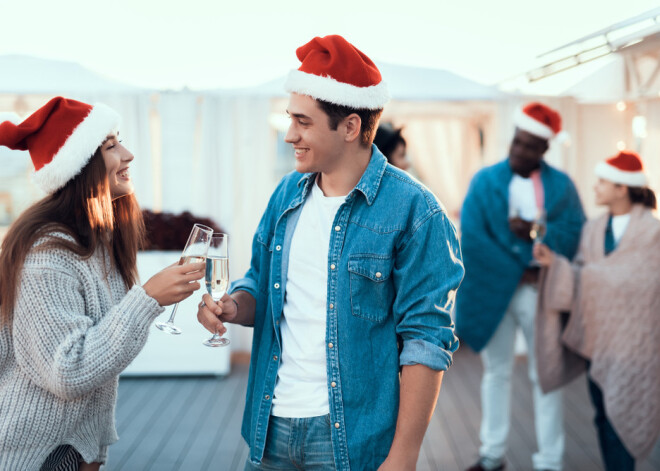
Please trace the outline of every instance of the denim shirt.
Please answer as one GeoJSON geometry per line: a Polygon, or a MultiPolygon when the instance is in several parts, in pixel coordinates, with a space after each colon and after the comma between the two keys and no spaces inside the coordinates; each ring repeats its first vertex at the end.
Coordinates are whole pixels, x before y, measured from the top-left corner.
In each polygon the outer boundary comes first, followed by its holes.
{"type": "MultiPolygon", "coordinates": [[[[360,180],[337,211],[330,238],[328,257],[326,348],[327,383],[335,465],[338,470],[375,470],[387,457],[393,440],[398,413],[400,368],[405,365],[421,364],[438,371],[447,369],[458,346],[451,317],[456,294],[464,273],[457,234],[442,205],[431,192],[404,172],[392,167],[374,145],[370,162],[360,180]]],[[[232,283],[231,292],[241,290],[250,293],[256,300],[252,354],[242,428],[242,434],[250,447],[249,460],[259,464],[263,456],[274,388],[283,346],[279,325],[285,297],[289,251],[293,234],[304,200],[308,196],[316,175],[292,172],[281,181],[271,198],[253,239],[251,265],[245,277],[232,283]]]]}

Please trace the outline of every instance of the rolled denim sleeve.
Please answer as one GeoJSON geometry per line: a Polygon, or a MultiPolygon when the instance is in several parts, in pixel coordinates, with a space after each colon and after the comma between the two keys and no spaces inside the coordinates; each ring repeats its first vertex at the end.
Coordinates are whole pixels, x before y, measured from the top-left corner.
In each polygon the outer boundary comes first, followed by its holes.
{"type": "Polygon", "coordinates": [[[257,281],[250,276],[250,272],[249,270],[245,277],[232,282],[230,287],[229,294],[231,294],[237,291],[245,291],[252,295],[256,300],[258,286],[257,281]]]}
{"type": "Polygon", "coordinates": [[[401,366],[417,364],[422,364],[434,370],[441,371],[447,370],[452,362],[452,356],[458,347],[458,340],[454,333],[454,326],[452,318],[457,291],[464,276],[464,270],[458,237],[454,226],[442,210],[437,210],[431,214],[414,229],[397,254],[393,275],[396,291],[393,312],[397,323],[396,332],[404,340],[399,362],[401,366]]]}

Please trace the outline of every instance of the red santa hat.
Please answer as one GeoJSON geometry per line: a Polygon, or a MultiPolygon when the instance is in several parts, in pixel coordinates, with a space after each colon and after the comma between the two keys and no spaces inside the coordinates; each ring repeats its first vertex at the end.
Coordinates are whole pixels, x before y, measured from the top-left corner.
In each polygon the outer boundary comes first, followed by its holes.
{"type": "Polygon", "coordinates": [[[640,156],[635,152],[628,150],[623,150],[616,155],[597,164],[595,171],[596,176],[615,183],[633,187],[642,187],[647,186],[648,182],[640,156]]]}
{"type": "Polygon", "coordinates": [[[17,150],[28,150],[35,168],[33,181],[47,193],[53,193],[64,186],[67,182],[79,174],[108,135],[117,132],[120,119],[117,113],[105,105],[99,103],[92,106],[81,102],[57,96],[20,123],[16,119],[0,121],[0,145],[17,150]]]}
{"type": "Polygon", "coordinates": [[[0,112],[0,123],[5,122],[3,121],[8,121],[14,124],[17,124],[21,122],[20,118],[16,113],[12,112],[0,112]]]}
{"type": "Polygon", "coordinates": [[[298,69],[290,72],[285,84],[286,91],[309,96],[313,98],[357,109],[382,109],[389,99],[389,93],[377,67],[368,57],[339,35],[330,35],[322,38],[316,37],[296,50],[297,57],[302,63],[298,69]]]}
{"type": "Polygon", "coordinates": [[[520,129],[547,140],[551,139],[560,133],[562,121],[561,117],[557,111],[539,102],[533,102],[526,105],[517,111],[514,119],[516,127],[520,129]]]}

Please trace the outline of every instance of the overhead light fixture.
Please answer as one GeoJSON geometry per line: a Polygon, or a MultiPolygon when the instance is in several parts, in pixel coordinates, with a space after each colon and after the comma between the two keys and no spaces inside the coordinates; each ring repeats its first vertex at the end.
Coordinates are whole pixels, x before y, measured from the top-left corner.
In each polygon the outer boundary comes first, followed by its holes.
{"type": "Polygon", "coordinates": [[[642,139],[647,137],[647,121],[646,117],[641,115],[633,116],[632,123],[632,129],[633,135],[637,138],[642,138],[642,139]]]}
{"type": "Polygon", "coordinates": [[[618,101],[616,105],[617,110],[623,112],[621,111],[625,111],[627,107],[626,103],[623,101],[618,101]]]}

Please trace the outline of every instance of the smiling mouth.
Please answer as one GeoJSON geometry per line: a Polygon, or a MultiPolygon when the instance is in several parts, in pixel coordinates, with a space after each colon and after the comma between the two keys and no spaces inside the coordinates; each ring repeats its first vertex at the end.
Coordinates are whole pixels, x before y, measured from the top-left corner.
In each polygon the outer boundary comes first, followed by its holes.
{"type": "Polygon", "coordinates": [[[117,172],[117,176],[123,179],[130,179],[129,167],[126,168],[121,170],[122,171],[117,172]]]}
{"type": "Polygon", "coordinates": [[[294,148],[294,153],[296,158],[299,158],[303,156],[308,150],[307,148],[294,148]]]}

